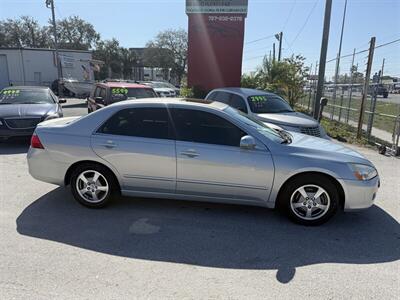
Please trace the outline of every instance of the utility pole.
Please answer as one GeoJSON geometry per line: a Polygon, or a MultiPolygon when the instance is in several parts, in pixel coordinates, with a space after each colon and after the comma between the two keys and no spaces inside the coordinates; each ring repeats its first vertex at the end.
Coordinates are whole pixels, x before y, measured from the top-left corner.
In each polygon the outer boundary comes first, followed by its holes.
{"type": "Polygon", "coordinates": [[[340,61],[342,45],[344,29],[345,21],[347,6],[347,0],[345,2],[342,23],[340,40],[338,53],[337,55],[335,72],[334,83],[335,88],[334,91],[333,98],[336,99],[336,88],[338,80],[339,72],[340,61]]]}
{"type": "Polygon", "coordinates": [[[355,56],[356,48],[354,48],[352,57],[352,61],[350,71],[350,85],[349,98],[347,114],[346,119],[346,124],[347,122],[348,124],[350,111],[352,98],[353,86],[353,79],[354,71],[353,71],[355,56]]]}
{"type": "Polygon", "coordinates": [[[63,87],[61,83],[62,78],[63,76],[62,72],[62,68],[58,50],[57,32],[56,27],[55,15],[54,6],[54,0],[46,0],[46,7],[51,9],[52,13],[52,24],[53,26],[54,44],[56,58],[56,62],[58,75],[58,93],[61,98],[63,95],[63,87]]]}
{"type": "Polygon", "coordinates": [[[382,83],[382,79],[383,75],[385,62],[385,58],[383,58],[382,67],[381,68],[380,83],[382,83]]]}
{"type": "Polygon", "coordinates": [[[273,61],[275,61],[276,56],[275,52],[276,54],[275,47],[275,43],[273,43],[273,61]]]}
{"type": "Polygon", "coordinates": [[[364,116],[365,103],[368,93],[369,83],[372,65],[376,38],[372,36],[370,43],[366,73],[364,82],[363,91],[361,102],[360,112],[359,116],[357,134],[357,138],[360,138],[362,133],[362,129],[364,116]]]}
{"type": "Polygon", "coordinates": [[[282,46],[283,32],[280,32],[277,38],[279,42],[278,60],[279,61],[281,60],[282,50],[282,46]]]}
{"type": "Polygon", "coordinates": [[[330,22],[331,16],[332,0],[326,0],[325,9],[324,23],[322,39],[321,48],[320,58],[319,63],[319,67],[318,82],[315,101],[314,104],[313,117],[317,120],[319,116],[320,104],[320,99],[322,96],[323,91],[325,74],[326,60],[327,52],[329,37],[330,22]]]}

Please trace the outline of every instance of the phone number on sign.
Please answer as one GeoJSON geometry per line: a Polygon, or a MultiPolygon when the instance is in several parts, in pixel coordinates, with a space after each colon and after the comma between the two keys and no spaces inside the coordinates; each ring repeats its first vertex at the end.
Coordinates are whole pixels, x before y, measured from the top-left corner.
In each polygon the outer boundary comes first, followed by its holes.
{"type": "Polygon", "coordinates": [[[210,16],[208,17],[209,21],[214,21],[231,22],[241,22],[243,21],[243,17],[239,16],[210,16]]]}

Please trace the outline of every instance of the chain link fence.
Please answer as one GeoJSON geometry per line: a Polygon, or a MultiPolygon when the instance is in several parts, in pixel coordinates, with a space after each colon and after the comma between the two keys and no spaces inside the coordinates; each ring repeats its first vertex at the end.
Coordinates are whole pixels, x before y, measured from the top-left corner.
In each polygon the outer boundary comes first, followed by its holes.
{"type": "MultiPolygon", "coordinates": [[[[400,93],[395,86],[388,84],[375,83],[370,85],[366,99],[364,108],[363,133],[369,141],[374,142],[378,140],[392,144],[398,142],[400,113],[400,93]]],[[[328,98],[328,103],[323,112],[323,117],[347,124],[356,128],[358,126],[362,97],[363,84],[327,84],[324,88],[323,96],[328,98]]],[[[316,88],[315,84],[310,84],[305,89],[305,95],[300,102],[301,107],[311,113],[314,106],[316,88]]]]}

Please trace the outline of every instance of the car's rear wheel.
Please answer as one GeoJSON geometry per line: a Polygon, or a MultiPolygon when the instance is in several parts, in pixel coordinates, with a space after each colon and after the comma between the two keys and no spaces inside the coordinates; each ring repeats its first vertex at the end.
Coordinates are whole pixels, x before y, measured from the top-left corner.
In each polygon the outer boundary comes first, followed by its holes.
{"type": "Polygon", "coordinates": [[[74,198],[80,203],[88,207],[95,208],[105,207],[113,198],[117,190],[117,186],[113,174],[106,168],[100,165],[94,164],[84,164],[79,166],[72,172],[71,179],[71,187],[74,198]]]}
{"type": "Polygon", "coordinates": [[[298,177],[286,184],[280,194],[279,204],[289,217],[292,220],[297,223],[305,225],[319,225],[324,223],[334,216],[337,211],[339,204],[339,194],[335,185],[332,181],[325,177],[321,176],[309,176],[305,175],[305,177],[298,177]]]}

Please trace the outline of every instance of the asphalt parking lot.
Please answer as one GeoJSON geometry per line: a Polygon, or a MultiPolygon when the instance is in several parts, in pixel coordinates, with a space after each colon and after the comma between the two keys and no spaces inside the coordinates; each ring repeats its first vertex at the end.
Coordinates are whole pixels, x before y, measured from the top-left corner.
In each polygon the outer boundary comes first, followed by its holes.
{"type": "MultiPolygon", "coordinates": [[[[324,299],[395,299],[400,293],[400,159],[382,156],[374,150],[354,147],[370,159],[379,169],[382,184],[375,205],[366,211],[353,213],[341,213],[328,223],[319,227],[304,227],[290,223],[276,211],[253,207],[177,201],[122,198],[106,209],[92,210],[83,207],[74,201],[68,189],[36,181],[28,174],[26,161],[27,141],[0,143],[0,299],[89,299],[192,299],[196,298],[265,299],[269,298],[292,299],[306,297],[324,299]]],[[[84,114],[86,110],[83,100],[69,100],[65,107],[65,116],[84,114]]]]}

